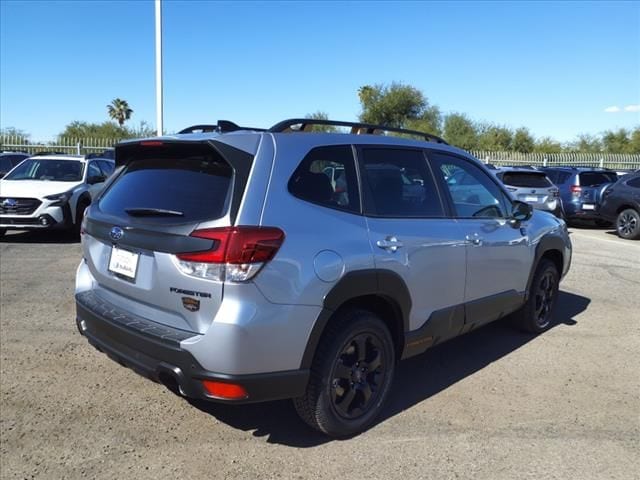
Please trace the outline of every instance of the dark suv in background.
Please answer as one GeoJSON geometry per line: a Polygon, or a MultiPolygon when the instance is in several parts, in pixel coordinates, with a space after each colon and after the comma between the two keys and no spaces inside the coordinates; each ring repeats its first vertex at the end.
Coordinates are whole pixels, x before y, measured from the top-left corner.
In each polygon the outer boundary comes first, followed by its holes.
{"type": "Polygon", "coordinates": [[[547,176],[559,189],[567,223],[573,223],[577,220],[593,221],[598,225],[605,225],[610,222],[601,216],[596,208],[605,189],[611,184],[616,182],[618,178],[615,172],[591,167],[548,167],[543,169],[547,176]]]}
{"type": "Polygon", "coordinates": [[[601,204],[599,205],[598,212],[605,219],[615,223],[616,231],[621,238],[628,239],[640,239],[640,170],[632,174],[626,175],[613,185],[608,187],[604,192],[601,204]]]}
{"type": "Polygon", "coordinates": [[[4,177],[6,174],[22,161],[30,156],[29,154],[22,152],[2,152],[0,155],[0,178],[4,177]]]}

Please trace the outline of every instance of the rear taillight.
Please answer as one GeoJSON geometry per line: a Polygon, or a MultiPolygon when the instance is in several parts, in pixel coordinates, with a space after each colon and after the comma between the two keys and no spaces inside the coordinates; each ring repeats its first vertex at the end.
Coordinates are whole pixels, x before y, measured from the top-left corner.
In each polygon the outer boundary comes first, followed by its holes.
{"type": "Polygon", "coordinates": [[[182,272],[192,276],[220,281],[244,282],[253,278],[262,267],[275,256],[284,239],[284,232],[278,228],[270,227],[255,227],[242,226],[238,227],[228,227],[198,230],[193,232],[190,236],[212,240],[213,244],[210,250],[180,253],[176,255],[179,268],[182,272]]]}
{"type": "Polygon", "coordinates": [[[570,190],[572,195],[575,197],[579,197],[582,191],[582,188],[579,186],[574,186],[571,186],[570,190]]]}
{"type": "Polygon", "coordinates": [[[555,188],[550,190],[551,196],[554,198],[559,198],[559,189],[555,188]]]}

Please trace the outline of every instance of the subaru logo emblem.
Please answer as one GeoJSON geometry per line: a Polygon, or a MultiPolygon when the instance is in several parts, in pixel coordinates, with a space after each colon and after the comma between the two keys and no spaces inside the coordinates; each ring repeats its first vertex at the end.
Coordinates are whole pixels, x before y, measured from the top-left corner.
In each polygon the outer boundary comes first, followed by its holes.
{"type": "Polygon", "coordinates": [[[111,229],[110,234],[110,236],[112,240],[116,241],[120,240],[123,237],[124,233],[123,229],[117,226],[115,226],[111,229]]]}
{"type": "Polygon", "coordinates": [[[17,200],[11,198],[7,198],[2,202],[2,206],[6,208],[14,208],[16,207],[18,203],[17,200]]]}

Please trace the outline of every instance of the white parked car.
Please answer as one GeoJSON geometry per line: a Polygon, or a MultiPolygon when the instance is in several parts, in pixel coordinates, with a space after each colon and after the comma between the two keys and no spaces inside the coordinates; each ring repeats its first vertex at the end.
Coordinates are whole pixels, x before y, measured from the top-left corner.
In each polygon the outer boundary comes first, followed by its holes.
{"type": "Polygon", "coordinates": [[[113,160],[100,158],[87,159],[83,156],[54,154],[30,157],[12,169],[0,182],[0,236],[4,235],[8,229],[29,230],[58,228],[79,230],[84,210],[103,186],[105,181],[112,173],[115,167],[113,160]]]}

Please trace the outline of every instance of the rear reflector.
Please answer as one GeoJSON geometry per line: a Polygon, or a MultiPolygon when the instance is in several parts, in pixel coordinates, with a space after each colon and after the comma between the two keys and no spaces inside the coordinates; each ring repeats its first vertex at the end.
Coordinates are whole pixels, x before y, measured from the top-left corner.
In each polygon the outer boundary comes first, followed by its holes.
{"type": "Polygon", "coordinates": [[[164,142],[160,141],[143,141],[139,143],[142,146],[162,146],[164,142]]]}
{"type": "Polygon", "coordinates": [[[580,196],[582,189],[580,186],[574,186],[571,186],[570,190],[573,196],[580,196]]]}
{"type": "Polygon", "coordinates": [[[278,228],[270,227],[261,227],[239,226],[197,230],[193,232],[190,236],[211,240],[213,244],[209,250],[180,253],[176,255],[181,270],[189,275],[221,281],[227,280],[239,282],[248,280],[254,276],[262,266],[273,258],[284,241],[284,232],[278,228]]]}
{"type": "Polygon", "coordinates": [[[248,394],[244,388],[240,385],[209,380],[203,380],[202,383],[207,394],[212,397],[231,400],[239,400],[248,398],[248,394]]]}

